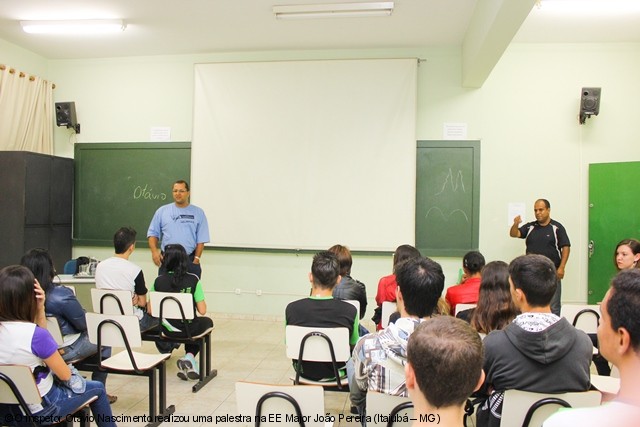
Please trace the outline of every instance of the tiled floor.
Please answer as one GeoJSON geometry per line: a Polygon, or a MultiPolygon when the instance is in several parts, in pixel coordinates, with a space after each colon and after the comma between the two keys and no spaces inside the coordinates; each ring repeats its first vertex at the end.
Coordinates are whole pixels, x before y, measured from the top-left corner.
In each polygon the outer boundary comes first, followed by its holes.
{"type": "MultiPolygon", "coordinates": [[[[218,375],[196,394],[191,392],[192,381],[181,381],[177,376],[176,360],[184,355],[184,347],[175,351],[167,363],[167,402],[176,406],[175,415],[188,417],[188,424],[193,426],[218,425],[222,423],[215,423],[215,417],[219,415],[236,415],[235,382],[241,380],[279,384],[291,384],[290,377],[293,372],[290,360],[285,357],[284,326],[283,321],[223,319],[218,319],[214,316],[215,329],[212,338],[212,367],[218,370],[218,375]],[[213,415],[214,423],[202,423],[194,420],[195,415],[213,415]]],[[[118,400],[112,407],[114,415],[148,415],[147,378],[122,375],[110,375],[107,382],[108,393],[118,395],[118,400]]],[[[349,415],[350,405],[347,392],[325,392],[325,410],[336,416],[341,413],[349,415]]],[[[154,344],[145,341],[142,352],[156,352],[154,344]]],[[[145,422],[119,422],[118,426],[144,426],[145,422]]],[[[184,422],[165,422],[161,426],[185,426],[184,422]]],[[[334,426],[360,426],[357,422],[343,422],[334,426]]],[[[239,423],[227,423],[238,427],[239,423]]]]}

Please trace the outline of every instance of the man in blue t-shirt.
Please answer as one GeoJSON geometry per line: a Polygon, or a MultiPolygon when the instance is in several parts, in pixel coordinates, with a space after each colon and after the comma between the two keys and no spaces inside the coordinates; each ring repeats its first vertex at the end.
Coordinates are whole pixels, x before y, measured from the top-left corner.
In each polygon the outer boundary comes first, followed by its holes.
{"type": "Polygon", "coordinates": [[[550,218],[550,204],[548,200],[544,199],[537,199],[534,205],[534,213],[537,221],[527,223],[520,227],[519,226],[521,219],[520,215],[516,216],[510,230],[510,237],[526,239],[526,254],[537,254],[542,255],[550,259],[555,264],[558,281],[556,291],[551,302],[551,312],[559,316],[560,314],[561,302],[561,282],[565,273],[565,267],[569,257],[570,249],[570,242],[565,228],[558,222],[550,218]]]}
{"type": "Polygon", "coordinates": [[[179,244],[183,246],[189,255],[190,260],[189,271],[201,277],[202,272],[200,262],[205,243],[209,242],[209,231],[207,219],[202,209],[189,203],[190,191],[188,182],[179,179],[173,185],[172,191],[174,203],[161,206],[155,213],[153,217],[147,233],[148,242],[152,253],[153,262],[159,267],[159,274],[163,274],[162,263],[162,252],[167,244],[179,244]],[[160,249],[157,243],[161,243],[160,249]]]}

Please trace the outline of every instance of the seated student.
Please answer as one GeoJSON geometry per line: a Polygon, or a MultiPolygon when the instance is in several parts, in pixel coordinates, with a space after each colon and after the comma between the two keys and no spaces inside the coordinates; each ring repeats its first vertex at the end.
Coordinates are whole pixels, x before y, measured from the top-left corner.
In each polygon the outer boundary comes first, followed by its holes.
{"type": "Polygon", "coordinates": [[[502,329],[512,322],[519,312],[513,301],[510,291],[509,279],[508,264],[502,261],[492,261],[485,266],[482,271],[482,276],[478,301],[476,307],[469,310],[465,310],[458,313],[457,317],[470,322],[471,326],[479,333],[487,335],[492,331],[502,329]]]}
{"type": "Polygon", "coordinates": [[[499,426],[504,391],[510,389],[547,393],[559,393],[589,390],[590,384],[590,367],[592,355],[592,344],[587,335],[574,327],[565,319],[552,314],[550,304],[557,287],[556,268],[552,261],[545,256],[530,254],[515,258],[509,266],[510,282],[512,298],[522,314],[502,330],[492,331],[484,340],[484,367],[486,378],[482,393],[488,398],[478,409],[476,427],[499,426]]]}
{"type": "MultiPolygon", "coordinates": [[[[27,267],[14,265],[3,268],[0,272],[0,364],[25,365],[30,368],[42,399],[41,404],[29,406],[34,416],[64,421],[66,416],[70,414],[90,398],[97,397],[90,405],[97,427],[110,427],[115,425],[104,384],[98,381],[85,380],[77,374],[73,374],[57,350],[57,345],[50,333],[46,330],[45,301],[45,293],[27,267]]],[[[0,417],[5,425],[23,425],[24,415],[17,405],[0,404],[0,417]]]]}
{"type": "MultiPolygon", "coordinates": [[[[624,239],[617,244],[613,254],[613,259],[614,265],[617,271],[621,271],[627,269],[636,269],[640,268],[640,242],[635,239],[624,239]]],[[[604,376],[609,376],[611,372],[609,361],[603,356],[602,352],[598,352],[598,354],[593,357],[593,361],[599,375],[604,376]]],[[[599,347],[597,335],[592,333],[588,333],[595,349],[599,347]]]]}
{"type": "MultiPolygon", "coordinates": [[[[613,255],[613,259],[614,265],[617,271],[621,271],[627,269],[636,269],[640,268],[640,241],[633,239],[624,239],[616,245],[613,255]]],[[[593,357],[593,361],[599,375],[604,376],[609,376],[611,372],[609,362],[602,354],[602,352],[598,352],[598,354],[593,357]]],[[[599,347],[597,335],[592,333],[588,333],[595,349],[599,347]]]]}
{"type": "Polygon", "coordinates": [[[601,317],[598,329],[598,338],[602,354],[620,370],[620,389],[614,399],[598,407],[563,410],[553,415],[544,422],[544,427],[576,426],[587,427],[613,426],[618,427],[636,427],[640,419],[640,316],[640,269],[623,270],[613,278],[610,288],[601,304],[601,317]]]}
{"type": "MultiPolygon", "coordinates": [[[[446,300],[442,297],[440,297],[437,302],[436,308],[433,313],[435,315],[450,315],[450,307],[446,300]]],[[[401,313],[398,311],[394,311],[389,317],[389,324],[395,323],[399,319],[401,318],[401,313]]]]}
{"type": "MultiPolygon", "coordinates": [[[[313,258],[311,270],[308,276],[312,288],[310,297],[289,303],[285,310],[285,319],[286,325],[313,327],[345,327],[349,330],[350,342],[351,347],[358,341],[358,318],[356,308],[350,303],[333,298],[332,293],[335,286],[340,282],[339,267],[339,262],[334,253],[324,251],[316,254],[313,258]]],[[[299,369],[303,377],[316,381],[334,379],[334,371],[331,362],[315,362],[301,361],[299,366],[298,360],[293,360],[294,367],[299,369]]]]}
{"type": "Polygon", "coordinates": [[[407,347],[406,384],[409,394],[414,405],[414,419],[413,426],[431,426],[435,424],[445,427],[459,427],[464,425],[465,405],[470,395],[482,385],[484,378],[482,369],[483,349],[479,335],[464,321],[448,316],[440,316],[421,323],[410,336],[407,347]],[[437,419],[431,419],[427,417],[437,415],[437,419]]]}
{"type": "MultiPolygon", "coordinates": [[[[56,274],[52,258],[46,249],[36,248],[27,252],[21,259],[21,264],[30,270],[45,292],[45,312],[47,316],[52,316],[57,319],[64,341],[64,346],[58,350],[64,361],[68,363],[74,360],[85,358],[97,354],[97,345],[90,342],[88,336],[85,311],[71,289],[52,282],[56,274]]],[[[91,379],[106,385],[107,372],[94,371],[91,379]]],[[[110,347],[103,347],[102,357],[107,358],[111,356],[111,351],[110,347]]],[[[108,395],[109,402],[113,403],[117,400],[117,396],[108,395]]]]}
{"type": "Polygon", "coordinates": [[[450,314],[455,316],[455,311],[457,304],[466,304],[477,303],[481,279],[481,271],[485,264],[484,256],[480,252],[472,251],[465,254],[463,258],[463,269],[464,273],[462,277],[463,281],[459,284],[448,288],[446,294],[445,298],[450,307],[450,314]]]}
{"type": "MultiPolygon", "coordinates": [[[[333,245],[328,251],[334,253],[338,259],[340,266],[340,272],[341,280],[339,284],[334,287],[332,294],[334,298],[342,300],[355,300],[359,302],[359,320],[363,319],[367,306],[366,286],[361,282],[351,277],[352,258],[350,250],[346,246],[338,245],[333,245]]],[[[359,335],[362,336],[369,332],[361,323],[359,326],[359,335]]]]}
{"type": "Polygon", "coordinates": [[[154,318],[147,313],[147,302],[146,298],[147,290],[143,271],[140,267],[130,261],[129,258],[135,249],[136,237],[136,231],[129,227],[122,227],[115,232],[113,239],[115,255],[100,262],[96,269],[95,279],[97,289],[126,290],[131,292],[134,309],[134,314],[138,317],[141,331],[146,331],[157,327],[159,323],[158,319],[154,318]]]}
{"type": "Polygon", "coordinates": [[[439,264],[427,258],[414,258],[401,263],[397,269],[397,304],[402,317],[383,330],[366,335],[358,341],[352,355],[353,373],[350,372],[349,384],[351,405],[356,407],[362,418],[363,425],[366,418],[366,395],[369,390],[397,396],[407,396],[404,367],[406,360],[406,344],[410,335],[419,324],[434,315],[439,298],[444,288],[444,274],[439,264]]]}
{"type": "MultiPolygon", "coordinates": [[[[190,293],[193,297],[195,308],[202,317],[195,317],[189,324],[191,335],[199,335],[213,326],[212,318],[206,317],[207,309],[204,292],[201,282],[197,275],[188,272],[190,260],[183,246],[178,244],[170,244],[165,246],[164,255],[162,263],[164,274],[157,277],[150,291],[182,293],[190,293]]],[[[198,353],[199,349],[198,345],[185,343],[185,356],[177,360],[178,371],[177,376],[183,380],[191,379],[195,380],[199,379],[199,367],[195,357],[198,353]]],[[[162,319],[162,325],[167,336],[187,337],[186,329],[182,321],[162,319]]]]}
{"type": "MultiPolygon", "coordinates": [[[[617,271],[621,271],[627,269],[640,269],[640,241],[633,239],[624,239],[617,244],[613,254],[614,265],[617,271]]],[[[609,376],[611,372],[609,362],[602,354],[602,352],[598,352],[594,357],[593,361],[599,375],[604,376],[609,376]]],[[[599,347],[597,335],[590,333],[589,336],[595,348],[599,347]]]]}
{"type": "Polygon", "coordinates": [[[382,305],[384,301],[395,302],[396,300],[396,291],[397,285],[395,273],[398,265],[409,259],[422,257],[421,256],[420,252],[413,246],[405,244],[400,246],[395,250],[393,258],[393,274],[381,278],[378,285],[376,297],[377,308],[376,308],[372,319],[377,326],[377,331],[382,329],[381,317],[382,313],[382,305]]]}
{"type": "Polygon", "coordinates": [[[633,239],[624,239],[617,244],[615,249],[613,258],[614,260],[614,265],[618,271],[624,270],[625,269],[640,268],[640,241],[633,239]]]}

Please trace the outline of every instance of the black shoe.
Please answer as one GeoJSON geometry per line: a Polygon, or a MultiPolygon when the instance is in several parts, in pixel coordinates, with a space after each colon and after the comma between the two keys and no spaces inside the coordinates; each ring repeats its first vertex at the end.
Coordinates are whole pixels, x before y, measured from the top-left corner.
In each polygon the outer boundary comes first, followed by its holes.
{"type": "Polygon", "coordinates": [[[168,354],[172,353],[172,351],[179,348],[181,344],[170,342],[159,341],[155,343],[157,348],[160,353],[164,354],[168,354]]]}

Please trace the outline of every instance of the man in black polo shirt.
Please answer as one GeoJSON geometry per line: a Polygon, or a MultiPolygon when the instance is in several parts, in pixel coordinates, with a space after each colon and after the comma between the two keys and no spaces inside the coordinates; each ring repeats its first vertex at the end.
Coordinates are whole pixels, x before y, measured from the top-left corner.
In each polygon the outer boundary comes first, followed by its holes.
{"type": "MultiPolygon", "coordinates": [[[[332,293],[333,289],[341,281],[339,262],[335,254],[326,251],[318,253],[314,256],[309,277],[312,289],[309,297],[289,303],[285,312],[286,325],[313,327],[346,327],[349,331],[351,348],[355,345],[358,339],[358,318],[355,306],[347,302],[333,298],[332,293]]],[[[306,378],[317,381],[335,377],[331,362],[302,362],[302,375],[306,378]]],[[[299,362],[294,360],[294,366],[299,362]]]]}
{"type": "Polygon", "coordinates": [[[558,282],[556,291],[551,302],[551,311],[558,316],[560,315],[561,299],[561,280],[564,276],[565,272],[565,268],[570,252],[570,242],[565,228],[558,222],[550,218],[550,204],[548,200],[544,199],[537,199],[534,205],[534,213],[537,221],[527,223],[520,227],[519,226],[521,219],[520,215],[516,216],[510,230],[510,236],[516,238],[521,238],[526,239],[526,253],[543,255],[550,259],[555,264],[558,282]]]}

